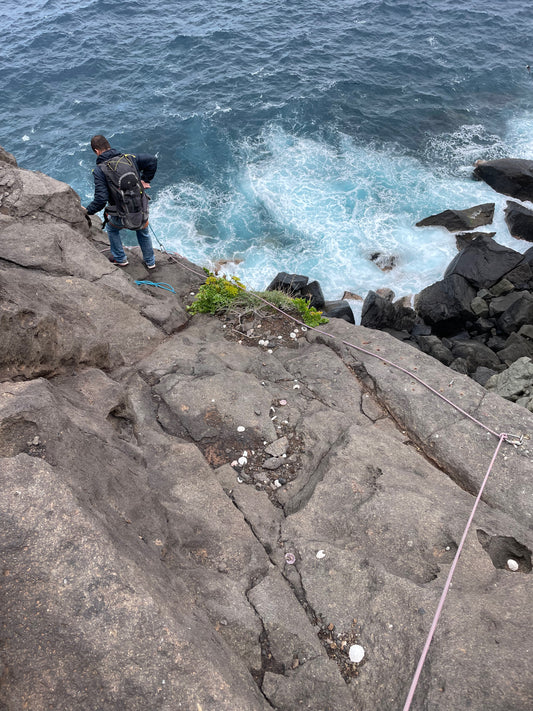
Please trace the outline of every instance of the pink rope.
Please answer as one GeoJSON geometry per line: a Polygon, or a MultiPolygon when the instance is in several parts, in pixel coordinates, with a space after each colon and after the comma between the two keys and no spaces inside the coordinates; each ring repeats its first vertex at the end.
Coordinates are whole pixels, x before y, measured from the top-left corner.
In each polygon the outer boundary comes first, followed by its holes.
{"type": "Polygon", "coordinates": [[[432,639],[443,607],[457,563],[461,553],[469,530],[484,489],[493,466],[502,443],[507,438],[507,434],[501,434],[499,441],[478,493],[472,510],[464,531],[452,564],[442,593],[419,661],[411,685],[407,699],[403,708],[403,711],[409,710],[432,639]]]}

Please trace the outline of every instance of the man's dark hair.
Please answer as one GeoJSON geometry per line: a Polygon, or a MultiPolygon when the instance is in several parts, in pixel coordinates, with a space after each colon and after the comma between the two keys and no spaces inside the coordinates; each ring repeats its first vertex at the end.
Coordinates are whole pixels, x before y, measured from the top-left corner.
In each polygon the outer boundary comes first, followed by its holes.
{"type": "Polygon", "coordinates": [[[109,150],[111,147],[107,139],[102,135],[94,135],[91,140],[91,147],[94,152],[98,150],[102,151],[109,150]]]}

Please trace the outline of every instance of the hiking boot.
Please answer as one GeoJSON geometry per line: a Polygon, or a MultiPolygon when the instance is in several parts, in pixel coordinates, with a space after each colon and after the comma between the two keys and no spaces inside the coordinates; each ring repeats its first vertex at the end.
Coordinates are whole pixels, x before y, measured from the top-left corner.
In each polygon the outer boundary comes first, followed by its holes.
{"type": "Polygon", "coordinates": [[[144,263],[146,268],[150,270],[156,268],[156,263],[150,265],[146,263],[144,263]]]}
{"type": "Polygon", "coordinates": [[[108,258],[111,263],[117,266],[124,267],[128,265],[129,263],[127,259],[125,261],[121,262],[120,262],[116,260],[112,257],[110,257],[108,258]]]}

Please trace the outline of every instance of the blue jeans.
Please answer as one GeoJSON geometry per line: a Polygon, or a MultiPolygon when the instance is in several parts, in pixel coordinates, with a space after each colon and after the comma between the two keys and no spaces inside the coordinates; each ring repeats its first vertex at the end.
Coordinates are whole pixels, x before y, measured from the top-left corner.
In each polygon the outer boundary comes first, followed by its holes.
{"type": "MultiPolygon", "coordinates": [[[[109,217],[106,229],[109,239],[111,254],[114,259],[119,262],[123,262],[128,259],[124,251],[120,235],[120,231],[123,227],[121,218],[115,215],[109,217]]],[[[155,264],[155,257],[151,242],[148,226],[145,227],[147,228],[136,230],[137,240],[141,249],[145,264],[150,265],[155,264]]]]}

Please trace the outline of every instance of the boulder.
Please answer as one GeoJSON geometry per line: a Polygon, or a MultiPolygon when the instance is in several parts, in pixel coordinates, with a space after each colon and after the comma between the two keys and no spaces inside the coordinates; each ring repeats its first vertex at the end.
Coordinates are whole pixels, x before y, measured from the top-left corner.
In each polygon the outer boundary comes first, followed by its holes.
{"type": "Polygon", "coordinates": [[[445,277],[455,274],[463,277],[477,289],[489,288],[497,282],[510,271],[519,265],[523,260],[523,255],[516,251],[501,245],[489,238],[478,238],[462,250],[450,263],[445,272],[445,277]]]}
{"type": "Polygon", "coordinates": [[[266,291],[282,291],[292,295],[298,295],[304,287],[308,284],[309,278],[303,275],[291,274],[284,272],[279,272],[267,287],[266,291]]]}
{"type": "Polygon", "coordinates": [[[444,279],[426,288],[420,292],[416,301],[416,310],[420,317],[438,333],[442,334],[455,332],[460,328],[465,320],[474,317],[470,306],[476,293],[473,287],[461,275],[455,274],[446,275],[444,279]]]}
{"type": "Polygon", "coordinates": [[[521,357],[528,357],[533,358],[533,342],[519,333],[512,332],[505,343],[504,347],[498,351],[498,356],[501,361],[509,366],[521,357]]]}
{"type": "Polygon", "coordinates": [[[325,299],[321,288],[319,282],[315,280],[307,284],[300,289],[300,296],[309,301],[309,306],[321,310],[325,307],[325,299]]]}
{"type": "Polygon", "coordinates": [[[390,300],[381,296],[373,291],[369,291],[364,301],[361,316],[361,325],[371,328],[379,329],[388,328],[393,328],[395,323],[396,311],[390,300]]]}
{"type": "Polygon", "coordinates": [[[462,358],[465,360],[468,373],[473,373],[480,367],[493,368],[499,366],[501,362],[498,356],[489,348],[485,345],[474,340],[456,341],[453,346],[452,351],[454,358],[462,358]]]}
{"type": "Polygon", "coordinates": [[[387,255],[380,252],[375,252],[370,255],[370,260],[378,266],[382,271],[387,272],[392,270],[396,266],[397,258],[393,255],[387,255]]]}
{"type": "Polygon", "coordinates": [[[473,241],[479,238],[492,238],[497,234],[494,232],[465,232],[456,234],[456,242],[457,250],[460,251],[473,241]]]}
{"type": "Polygon", "coordinates": [[[417,342],[423,352],[428,354],[435,358],[445,365],[450,365],[454,359],[454,355],[450,349],[443,345],[442,341],[436,335],[422,335],[417,337],[417,342]]]}
{"type": "Polygon", "coordinates": [[[334,301],[326,301],[323,309],[325,317],[332,318],[341,319],[348,322],[348,323],[355,324],[355,318],[348,301],[344,300],[338,300],[334,301]]]}
{"type": "Polygon", "coordinates": [[[499,193],[521,200],[531,200],[533,196],[533,160],[506,158],[488,161],[478,161],[473,172],[475,177],[482,180],[499,193]]]}
{"type": "Polygon", "coordinates": [[[503,372],[493,376],[486,382],[485,387],[488,390],[494,391],[502,397],[509,400],[514,401],[525,395],[533,398],[533,360],[528,357],[521,357],[503,372]]]}
{"type": "Polygon", "coordinates": [[[416,223],[416,227],[435,226],[442,226],[451,232],[457,232],[463,230],[471,230],[477,227],[492,223],[494,214],[495,203],[488,203],[479,205],[463,210],[451,210],[449,209],[437,214],[426,218],[416,223]]]}
{"type": "Polygon", "coordinates": [[[497,322],[499,328],[504,332],[508,334],[519,330],[521,326],[533,323],[533,295],[529,292],[512,292],[518,296],[508,308],[502,313],[497,322]]]}
{"type": "Polygon", "coordinates": [[[531,242],[533,242],[533,211],[515,202],[507,201],[507,205],[504,211],[505,215],[505,221],[508,227],[511,236],[531,242]]]}

